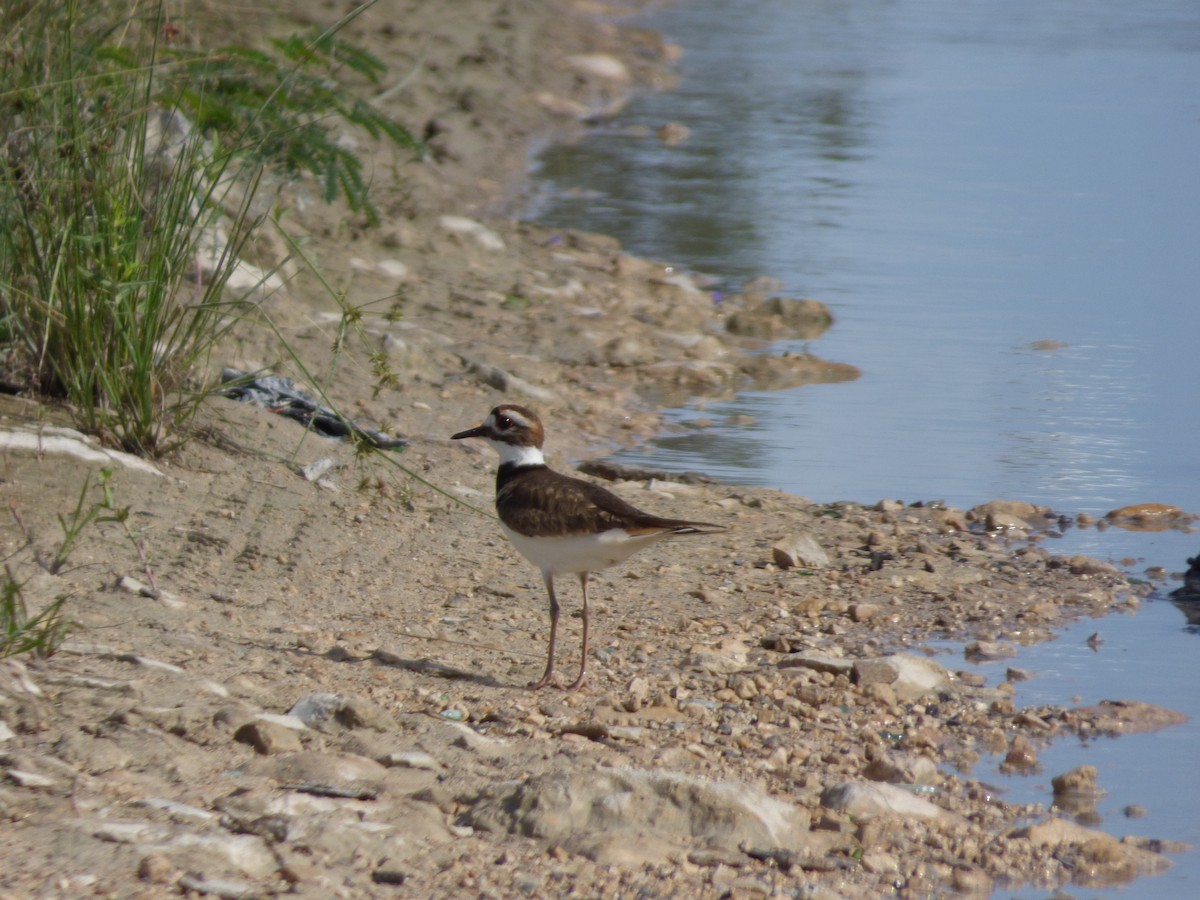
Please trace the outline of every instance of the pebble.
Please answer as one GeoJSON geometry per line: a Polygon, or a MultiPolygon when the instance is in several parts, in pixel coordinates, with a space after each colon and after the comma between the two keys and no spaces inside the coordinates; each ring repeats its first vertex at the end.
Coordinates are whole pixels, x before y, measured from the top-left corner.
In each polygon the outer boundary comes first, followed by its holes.
{"type": "Polygon", "coordinates": [[[1035,771],[1041,766],[1036,752],[1029,740],[1023,735],[1017,734],[1012,740],[1002,766],[1001,770],[1007,772],[1026,772],[1035,771]]]}
{"type": "Polygon", "coordinates": [[[772,549],[773,558],[776,565],[782,569],[801,568],[815,569],[825,567],[830,564],[829,556],[813,535],[803,532],[797,532],[785,536],[775,543],[772,549]]]}
{"type": "Polygon", "coordinates": [[[963,824],[963,818],[957,814],[944,809],[902,787],[890,783],[861,781],[838,784],[825,788],[820,795],[820,803],[828,809],[849,815],[859,820],[880,816],[897,816],[931,822],[946,826],[963,824]]]}
{"type": "Polygon", "coordinates": [[[165,798],[149,797],[135,801],[133,805],[162,811],[178,821],[208,822],[217,818],[216,814],[194,806],[165,798]]]}
{"type": "Polygon", "coordinates": [[[626,83],[631,80],[630,72],[624,63],[616,57],[608,54],[601,53],[572,54],[564,58],[565,65],[573,71],[583,75],[615,82],[626,83]]]}
{"type": "Polygon", "coordinates": [[[271,721],[258,720],[242,725],[234,734],[234,740],[251,745],[259,754],[268,755],[299,751],[303,746],[296,729],[271,721]]]}
{"type": "Polygon", "coordinates": [[[1107,793],[1097,785],[1098,771],[1094,765],[1084,765],[1052,778],[1052,785],[1055,795],[1072,794],[1094,797],[1101,797],[1107,793]]]}
{"type": "Polygon", "coordinates": [[[965,658],[974,662],[993,661],[1015,657],[1017,653],[1016,647],[1010,644],[991,641],[973,641],[966,645],[964,652],[965,658]]]}
{"type": "Polygon", "coordinates": [[[189,874],[184,874],[179,881],[179,886],[184,889],[202,894],[225,898],[225,900],[252,900],[263,895],[256,885],[245,881],[228,879],[210,878],[189,874]]]}
{"type": "Polygon", "coordinates": [[[430,754],[423,751],[412,750],[408,751],[394,751],[383,755],[378,761],[386,766],[393,767],[432,770],[437,770],[442,768],[441,764],[430,754]]]}
{"type": "Polygon", "coordinates": [[[137,872],[140,879],[147,882],[157,884],[168,884],[174,881],[178,870],[168,858],[160,853],[152,853],[144,856],[139,860],[137,872]]]}
{"type": "Polygon", "coordinates": [[[20,787],[30,789],[44,789],[53,788],[56,784],[55,780],[47,776],[37,773],[13,768],[5,770],[5,777],[20,787]]]}
{"type": "Polygon", "coordinates": [[[504,240],[494,231],[475,220],[460,216],[444,215],[439,218],[438,223],[442,229],[451,233],[466,235],[474,239],[479,246],[486,250],[497,252],[503,251],[506,246],[504,240]]]}

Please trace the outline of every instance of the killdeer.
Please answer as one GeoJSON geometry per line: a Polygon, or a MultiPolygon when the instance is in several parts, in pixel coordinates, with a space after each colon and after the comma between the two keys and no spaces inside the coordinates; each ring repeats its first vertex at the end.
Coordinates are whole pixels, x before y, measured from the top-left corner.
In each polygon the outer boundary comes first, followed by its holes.
{"type": "Polygon", "coordinates": [[[554,673],[556,635],[560,608],[554,589],[554,575],[572,573],[579,576],[582,592],[582,646],[579,676],[566,690],[576,690],[586,682],[587,671],[589,614],[587,593],[589,574],[621,562],[649,545],[669,537],[725,531],[723,526],[685,520],[662,518],[639,510],[602,487],[552,470],[545,464],[543,455],[544,429],[538,415],[523,406],[504,404],[493,409],[482,425],[451,435],[454,440],[475,437],[486,439],[501,457],[496,480],[496,507],[503,532],[516,549],[541,570],[549,599],[550,629],[548,659],[543,676],[528,686],[536,691],[552,683],[560,687],[554,673]]]}

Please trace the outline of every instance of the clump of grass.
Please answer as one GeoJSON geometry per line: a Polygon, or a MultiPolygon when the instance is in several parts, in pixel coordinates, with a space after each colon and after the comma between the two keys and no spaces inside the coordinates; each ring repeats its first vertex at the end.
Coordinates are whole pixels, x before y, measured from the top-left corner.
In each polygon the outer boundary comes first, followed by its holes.
{"type": "Polygon", "coordinates": [[[30,617],[21,593],[23,585],[17,578],[7,563],[4,568],[4,576],[0,580],[0,658],[31,653],[41,656],[51,656],[65,637],[70,625],[61,612],[64,598],[56,599],[35,616],[30,617]]]}
{"type": "Polygon", "coordinates": [[[207,369],[208,356],[245,308],[246,297],[227,297],[225,289],[245,244],[263,218],[252,203],[266,165],[290,175],[307,169],[321,177],[327,198],[343,194],[352,208],[370,213],[360,161],[336,142],[330,116],[412,149],[419,145],[408,132],[341,90],[331,76],[335,64],[378,78],[378,62],[334,37],[334,28],[311,39],[277,42],[274,55],[238,47],[207,54],[175,50],[165,43],[171,33],[162,0],[131,6],[103,0],[29,0],[0,7],[0,231],[0,367],[6,380],[67,401],[80,425],[115,446],[144,455],[159,455],[176,447],[208,389],[194,377],[207,369]]]}
{"type": "Polygon", "coordinates": [[[184,389],[189,375],[233,321],[221,291],[253,222],[247,213],[256,182],[227,178],[233,158],[215,153],[199,133],[177,127],[177,110],[157,105],[153,72],[154,46],[147,48],[151,64],[133,73],[110,63],[107,50],[117,39],[116,26],[71,0],[9,8],[1,25],[6,36],[0,80],[11,87],[0,110],[6,136],[0,194],[0,296],[4,302],[0,336],[6,343],[9,378],[47,395],[66,399],[82,427],[127,450],[151,456],[169,450],[181,424],[193,415],[196,395],[184,389]],[[228,239],[207,278],[201,278],[196,261],[206,235],[217,225],[224,204],[232,200],[237,213],[228,239]]]}
{"type": "MultiPolygon", "coordinates": [[[[53,548],[47,549],[38,545],[36,537],[17,508],[10,504],[9,511],[24,539],[20,552],[28,550],[38,567],[53,575],[62,575],[83,534],[94,526],[110,523],[119,524],[142,564],[144,573],[153,588],[155,579],[148,563],[143,537],[130,526],[130,507],[117,505],[113,483],[113,468],[103,466],[96,475],[94,486],[85,478],[74,507],[70,512],[56,514],[61,536],[53,548]],[[99,491],[99,499],[91,499],[92,487],[99,491]]],[[[71,622],[61,613],[65,598],[56,599],[35,616],[29,615],[22,593],[25,582],[17,579],[10,558],[4,562],[4,575],[0,579],[0,657],[25,653],[47,656],[53,653],[71,628],[71,622]]]]}

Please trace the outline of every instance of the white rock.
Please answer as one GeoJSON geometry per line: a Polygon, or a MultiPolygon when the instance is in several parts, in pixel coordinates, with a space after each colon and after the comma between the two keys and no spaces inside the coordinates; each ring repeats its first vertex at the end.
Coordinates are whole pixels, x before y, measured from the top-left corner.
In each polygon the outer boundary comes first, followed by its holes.
{"type": "Polygon", "coordinates": [[[15,784],[21,787],[33,789],[54,787],[55,782],[52,778],[36,773],[13,768],[5,771],[5,776],[15,784]]]}
{"type": "Polygon", "coordinates": [[[829,557],[814,537],[807,532],[798,532],[786,536],[776,543],[772,549],[774,561],[781,568],[786,569],[798,567],[805,568],[819,568],[829,565],[829,557]]]}
{"type": "Polygon", "coordinates": [[[583,75],[618,82],[629,82],[631,78],[629,71],[625,64],[615,57],[607,54],[597,53],[577,54],[566,57],[564,61],[571,70],[583,75]]]}
{"type": "Polygon", "coordinates": [[[444,215],[439,218],[438,223],[441,228],[452,233],[462,234],[472,237],[482,248],[493,251],[502,251],[506,248],[503,239],[495,232],[475,220],[460,216],[444,215]]]}
{"type": "Polygon", "coordinates": [[[36,432],[21,430],[0,430],[0,452],[26,452],[41,455],[56,455],[71,456],[84,461],[106,465],[114,463],[130,469],[162,477],[162,473],[154,466],[141,458],[120,451],[107,449],[95,444],[82,433],[70,429],[47,426],[36,432]]]}
{"type": "Polygon", "coordinates": [[[886,782],[847,782],[827,788],[821,793],[821,804],[827,808],[846,813],[858,819],[869,819],[880,815],[895,816],[904,819],[917,819],[949,825],[965,822],[961,816],[940,807],[902,787],[886,782]]]}
{"type": "Polygon", "coordinates": [[[216,814],[206,810],[180,802],[165,798],[151,797],[136,801],[133,805],[162,811],[175,818],[196,821],[210,821],[217,818],[216,814]]]}
{"type": "Polygon", "coordinates": [[[257,720],[274,724],[295,731],[302,731],[307,730],[307,724],[300,716],[289,714],[259,713],[253,717],[257,720]]]}
{"type": "Polygon", "coordinates": [[[342,694],[325,692],[306,694],[296,702],[289,711],[289,716],[297,718],[307,725],[318,726],[333,717],[345,704],[345,698],[342,694]]]}
{"type": "Polygon", "coordinates": [[[131,844],[162,840],[169,836],[170,830],[167,826],[146,822],[102,822],[94,825],[92,832],[93,836],[101,840],[113,843],[131,844]]]}
{"type": "Polygon", "coordinates": [[[400,280],[405,279],[410,275],[410,270],[408,266],[400,260],[392,259],[387,259],[376,262],[376,268],[381,274],[400,280]]]}
{"type": "Polygon", "coordinates": [[[395,751],[385,754],[379,761],[390,767],[435,770],[441,769],[442,765],[430,754],[420,750],[412,750],[408,751],[395,751]]]}

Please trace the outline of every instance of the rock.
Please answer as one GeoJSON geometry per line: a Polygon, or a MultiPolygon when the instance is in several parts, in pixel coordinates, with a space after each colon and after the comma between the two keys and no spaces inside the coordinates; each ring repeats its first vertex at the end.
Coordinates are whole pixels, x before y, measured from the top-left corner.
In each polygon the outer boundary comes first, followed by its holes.
{"type": "Polygon", "coordinates": [[[395,720],[387,710],[367,699],[351,694],[313,693],[301,698],[292,707],[288,714],[308,725],[319,728],[328,724],[331,720],[346,728],[354,729],[365,728],[384,733],[394,732],[397,727],[395,720]]]}
{"type": "Polygon", "coordinates": [[[1017,649],[1011,644],[987,641],[975,641],[968,644],[964,649],[965,658],[974,662],[993,661],[1016,657],[1017,649]]]}
{"type": "Polygon", "coordinates": [[[912,701],[931,693],[949,688],[951,682],[948,670],[932,660],[908,654],[896,654],[891,656],[870,660],[855,661],[853,668],[853,681],[860,686],[872,683],[883,683],[890,684],[899,701],[912,701]]]}
{"type": "Polygon", "coordinates": [[[145,822],[113,822],[84,820],[80,824],[98,839],[113,843],[137,845],[144,854],[162,855],[178,869],[193,870],[222,868],[255,878],[264,878],[274,874],[278,862],[263,840],[257,836],[199,832],[176,826],[168,826],[145,822]]]}
{"type": "Polygon", "coordinates": [[[795,339],[810,340],[817,338],[829,328],[833,319],[828,307],[816,300],[775,297],[765,300],[754,294],[747,294],[743,296],[744,307],[731,313],[726,320],[725,326],[727,331],[738,336],[769,340],[775,340],[786,337],[795,339]]]}
{"type": "Polygon", "coordinates": [[[168,884],[174,881],[178,870],[168,858],[160,853],[152,853],[142,857],[138,864],[138,877],[144,881],[156,884],[168,884]]]}
{"type": "Polygon", "coordinates": [[[1073,882],[1089,887],[1099,887],[1120,884],[1140,876],[1158,874],[1170,869],[1172,862],[1164,856],[1141,848],[1129,842],[1119,841],[1106,833],[1088,828],[1060,818],[1054,818],[1014,831],[1014,838],[1027,840],[1036,847],[1053,849],[1054,855],[1070,870],[1073,882]]]}
{"type": "Polygon", "coordinates": [[[1041,768],[1036,751],[1026,736],[1019,734],[1013,738],[1001,767],[1001,771],[1007,774],[1014,772],[1021,773],[1035,772],[1041,768]]]}
{"type": "Polygon", "coordinates": [[[228,879],[206,878],[189,873],[182,876],[179,881],[179,886],[185,890],[203,895],[219,897],[225,900],[246,900],[261,895],[255,884],[240,880],[228,879]]]}
{"type": "Polygon", "coordinates": [[[259,754],[268,755],[298,751],[303,746],[296,730],[271,721],[256,720],[239,727],[233,736],[236,741],[251,745],[259,754]]]}
{"type": "Polygon", "coordinates": [[[137,471],[162,477],[163,473],[146,460],[128,453],[102,447],[95,440],[73,429],[40,424],[35,430],[16,430],[0,429],[0,452],[25,452],[36,455],[40,459],[44,455],[65,455],[74,457],[85,462],[106,465],[117,464],[137,471]]]}
{"type": "Polygon", "coordinates": [[[371,878],[374,883],[395,886],[403,885],[407,879],[407,874],[404,870],[393,868],[385,868],[381,867],[374,870],[371,874],[371,878]]]}
{"type": "Polygon", "coordinates": [[[289,715],[296,717],[310,727],[319,728],[332,718],[345,702],[344,695],[336,693],[310,693],[297,700],[289,710],[289,715]]]}
{"type": "Polygon", "coordinates": [[[534,99],[536,103],[551,114],[572,119],[585,119],[591,112],[590,108],[584,104],[577,101],[562,97],[549,91],[540,91],[535,94],[534,99]]]}
{"type": "Polygon", "coordinates": [[[467,369],[488,385],[506,393],[515,392],[523,394],[542,403],[559,403],[559,396],[553,391],[536,385],[497,366],[466,356],[460,356],[467,369]]]}
{"type": "Polygon", "coordinates": [[[735,852],[744,846],[765,850],[803,851],[811,845],[808,816],[802,809],[741,782],[718,782],[679,773],[633,769],[602,769],[592,772],[554,772],[485,789],[470,807],[466,819],[476,828],[535,836],[560,845],[600,863],[614,860],[626,865],[663,861],[686,850],[701,849],[735,852]]]}
{"type": "Polygon", "coordinates": [[[506,246],[502,238],[495,232],[478,222],[465,217],[450,215],[444,215],[438,218],[438,225],[444,230],[453,234],[465,235],[474,239],[479,246],[486,250],[498,252],[504,250],[506,246]]]}
{"type": "Polygon", "coordinates": [[[653,362],[659,357],[654,348],[647,343],[633,336],[620,335],[615,337],[604,346],[603,353],[604,360],[610,365],[618,367],[634,367],[648,364],[653,362]]]}
{"type": "Polygon", "coordinates": [[[564,60],[565,65],[574,72],[586,76],[621,83],[627,83],[632,79],[629,70],[622,61],[611,55],[600,53],[568,55],[564,60]]]}
{"type": "Polygon", "coordinates": [[[731,674],[741,671],[747,666],[749,648],[738,638],[726,637],[714,645],[693,645],[684,660],[684,666],[695,668],[715,674],[731,674]]]}
{"type": "Polygon", "coordinates": [[[394,767],[433,770],[441,769],[442,767],[435,757],[423,751],[415,750],[407,751],[391,751],[381,756],[377,761],[388,767],[394,767]]]}
{"type": "Polygon", "coordinates": [[[1111,524],[1132,531],[1160,531],[1185,525],[1196,518],[1185,513],[1179,508],[1171,505],[1159,503],[1140,503],[1109,511],[1104,518],[1111,524]]]}
{"type": "Polygon", "coordinates": [[[5,777],[13,783],[22,788],[29,789],[48,789],[53,788],[58,784],[53,778],[35,772],[31,772],[15,768],[9,768],[4,771],[5,777]]]}
{"type": "Polygon", "coordinates": [[[687,141],[691,135],[691,129],[682,123],[674,122],[668,122],[658,127],[655,131],[656,137],[667,146],[677,146],[687,141]]]}
{"type": "Polygon", "coordinates": [[[1084,795],[1095,798],[1104,796],[1106,792],[1098,787],[1097,781],[1098,775],[1097,769],[1091,765],[1084,765],[1052,778],[1052,787],[1056,797],[1066,794],[1084,795]]]}
{"type": "MultiPolygon", "coordinates": [[[[785,654],[776,664],[780,669],[801,668],[838,675],[844,675],[848,677],[853,673],[858,662],[847,659],[806,652],[785,654]]],[[[887,671],[890,676],[895,674],[889,667],[887,671]]]]}
{"type": "Polygon", "coordinates": [[[879,615],[882,609],[880,605],[872,603],[855,603],[850,605],[849,610],[851,619],[856,623],[864,623],[876,619],[879,615]]]}
{"type": "Polygon", "coordinates": [[[955,892],[960,895],[979,897],[985,898],[991,896],[994,887],[993,880],[988,873],[980,869],[972,867],[956,867],[953,872],[952,883],[955,892]]]}
{"type": "Polygon", "coordinates": [[[1005,531],[1026,532],[1034,530],[1036,526],[1033,522],[1016,516],[1002,513],[989,513],[985,519],[985,529],[989,532],[1005,531]]]}
{"type": "Polygon", "coordinates": [[[165,813],[177,822],[208,822],[218,818],[215,814],[207,810],[187,804],[165,798],[150,797],[136,801],[135,806],[158,810],[165,813]]]}
{"type": "Polygon", "coordinates": [[[376,262],[375,267],[380,274],[399,280],[404,280],[408,278],[410,274],[410,269],[403,261],[396,259],[384,259],[376,262]]]}
{"type": "Polygon", "coordinates": [[[1071,558],[1066,562],[1071,574],[1085,576],[1098,575],[1116,577],[1124,577],[1120,569],[1114,565],[1083,555],[1078,555],[1071,558]]]}
{"type": "Polygon", "coordinates": [[[1187,716],[1179,712],[1139,701],[1102,701],[1094,706],[1071,709],[1069,714],[1073,720],[1087,722],[1093,732],[1111,735],[1146,733],[1186,722],[1187,716]]]}
{"type": "Polygon", "coordinates": [[[872,874],[881,875],[896,875],[900,873],[901,869],[900,861],[896,854],[873,850],[862,853],[861,862],[864,870],[872,874]]]}
{"type": "Polygon", "coordinates": [[[1023,501],[998,499],[974,507],[968,511],[968,519],[985,522],[990,518],[994,521],[1018,520],[1025,523],[1026,528],[1043,522],[1050,509],[1023,501]]]}
{"type": "Polygon", "coordinates": [[[386,778],[387,768],[373,760],[353,754],[302,751],[262,759],[246,766],[247,772],[272,778],[280,783],[324,789],[334,796],[369,796],[379,791],[386,778]]]}
{"type": "Polygon", "coordinates": [[[925,756],[909,756],[897,754],[889,754],[871,761],[863,770],[863,776],[870,781],[903,784],[938,785],[943,780],[934,761],[925,756]]]}
{"type": "Polygon", "coordinates": [[[772,551],[775,563],[782,569],[799,568],[820,568],[829,565],[829,557],[810,533],[794,533],[786,536],[773,546],[772,551]]]}
{"type": "Polygon", "coordinates": [[[965,820],[957,814],[944,809],[902,787],[890,783],[862,781],[845,783],[829,787],[822,791],[820,798],[823,807],[864,820],[880,816],[916,819],[944,826],[953,826],[965,824],[965,820]]]}
{"type": "Polygon", "coordinates": [[[384,733],[395,731],[397,727],[395,720],[387,710],[367,699],[353,695],[347,695],[342,705],[335,713],[335,719],[342,725],[348,728],[367,728],[384,733]]]}

